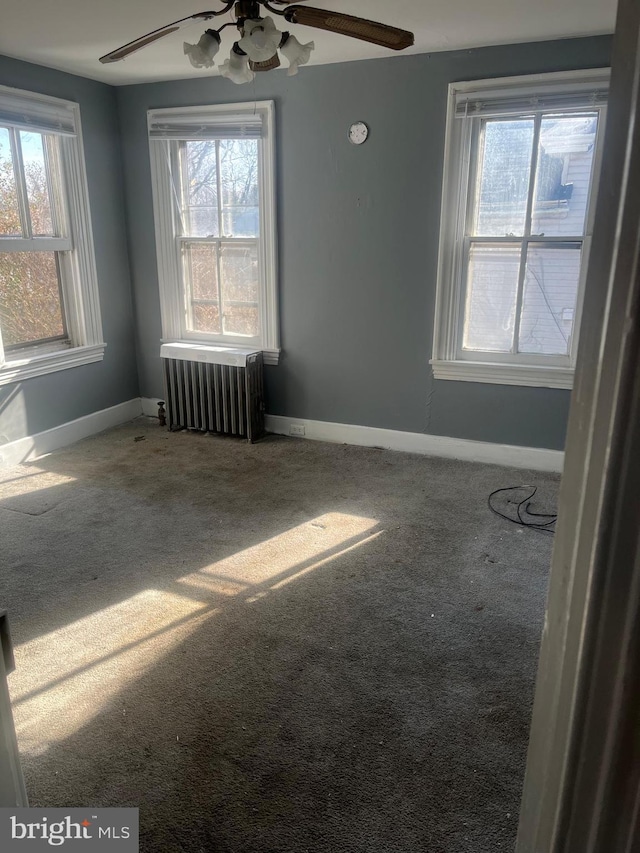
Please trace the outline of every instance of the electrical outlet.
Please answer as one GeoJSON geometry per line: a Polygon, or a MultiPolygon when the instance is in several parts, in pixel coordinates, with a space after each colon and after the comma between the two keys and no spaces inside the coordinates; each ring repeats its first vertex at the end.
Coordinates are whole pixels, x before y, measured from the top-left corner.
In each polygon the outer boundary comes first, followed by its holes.
{"type": "Polygon", "coordinates": [[[292,436],[305,437],[305,426],[301,424],[290,424],[290,435],[292,436]]]}

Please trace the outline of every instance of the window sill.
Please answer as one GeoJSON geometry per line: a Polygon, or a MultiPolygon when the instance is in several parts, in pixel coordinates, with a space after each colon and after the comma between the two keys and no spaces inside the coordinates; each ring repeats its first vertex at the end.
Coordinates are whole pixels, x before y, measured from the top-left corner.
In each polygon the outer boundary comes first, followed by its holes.
{"type": "Polygon", "coordinates": [[[231,345],[183,342],[162,342],[160,356],[164,358],[226,364],[241,366],[245,365],[246,355],[261,351],[263,355],[264,365],[278,365],[281,351],[280,349],[263,349],[259,347],[247,347],[231,345]]]}
{"type": "Polygon", "coordinates": [[[474,382],[509,385],[569,389],[573,388],[574,368],[558,367],[532,365],[455,361],[431,360],[435,379],[474,382]]]}
{"type": "Polygon", "coordinates": [[[0,369],[0,386],[75,367],[82,365],[101,361],[104,356],[105,343],[95,345],[60,349],[43,353],[26,355],[6,362],[0,369]]]}

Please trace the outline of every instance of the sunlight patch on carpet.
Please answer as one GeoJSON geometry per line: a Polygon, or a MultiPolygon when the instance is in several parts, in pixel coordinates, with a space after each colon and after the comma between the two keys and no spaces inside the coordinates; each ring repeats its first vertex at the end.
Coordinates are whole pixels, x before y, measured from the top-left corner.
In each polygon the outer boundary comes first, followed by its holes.
{"type": "Polygon", "coordinates": [[[311,571],[329,563],[339,556],[372,540],[381,534],[377,520],[343,513],[327,513],[278,535],[176,579],[169,589],[149,589],[15,648],[17,671],[11,676],[10,685],[17,733],[22,751],[30,755],[41,755],[53,744],[66,740],[101,712],[117,712],[116,701],[126,703],[127,688],[147,673],[158,661],[220,611],[229,598],[252,604],[311,571]]]}
{"type": "Polygon", "coordinates": [[[200,625],[203,617],[210,618],[214,611],[206,604],[163,591],[147,590],[122,602],[15,648],[16,670],[10,681],[16,728],[22,752],[41,755],[52,744],[67,739],[109,705],[117,694],[146,673],[154,664],[200,625]]]}
{"type": "Polygon", "coordinates": [[[234,595],[251,588],[256,591],[256,587],[270,588],[276,583],[286,580],[288,573],[295,571],[297,575],[309,564],[309,568],[334,557],[337,549],[343,550],[346,546],[361,544],[362,537],[374,529],[378,524],[377,520],[344,513],[332,512],[327,513],[205,567],[179,579],[178,583],[194,587],[200,587],[225,595],[234,595]]]}

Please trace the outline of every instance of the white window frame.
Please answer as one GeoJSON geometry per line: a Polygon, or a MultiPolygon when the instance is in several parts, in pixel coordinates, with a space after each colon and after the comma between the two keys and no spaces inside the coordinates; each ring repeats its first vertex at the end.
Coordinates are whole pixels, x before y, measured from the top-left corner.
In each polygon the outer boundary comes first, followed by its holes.
{"type": "Polygon", "coordinates": [[[0,251],[49,250],[58,252],[67,337],[64,341],[44,342],[4,351],[0,331],[0,386],[102,360],[106,345],[103,338],[97,276],[79,104],[69,101],[0,85],[0,125],[4,114],[14,116],[14,126],[37,131],[40,124],[55,133],[57,124],[65,130],[59,134],[62,207],[66,233],[63,239],[0,237],[0,251]]]}
{"type": "MultiPolygon", "coordinates": [[[[496,91],[508,97],[532,97],[547,94],[587,91],[591,85],[601,88],[608,83],[610,72],[608,68],[453,83],[449,85],[438,267],[437,277],[432,366],[435,379],[572,389],[586,275],[599,177],[606,112],[606,105],[598,104],[595,108],[600,112],[592,174],[592,182],[585,222],[579,283],[570,354],[566,356],[463,352],[461,346],[464,317],[466,286],[465,251],[476,164],[471,161],[475,143],[474,136],[479,119],[471,113],[468,118],[456,117],[456,101],[466,95],[472,105],[475,93],[496,91]]],[[[533,106],[528,115],[537,112],[533,106]]]]}
{"type": "Polygon", "coordinates": [[[278,364],[280,355],[279,317],[277,287],[277,250],[275,184],[275,118],[273,100],[244,103],[150,110],[148,116],[149,127],[161,121],[170,127],[172,122],[188,121],[190,115],[203,119],[202,124],[210,117],[213,123],[225,116],[233,116],[262,114],[263,132],[259,147],[259,212],[260,232],[258,237],[260,337],[251,341],[239,336],[206,334],[188,330],[181,246],[183,241],[197,242],[199,238],[186,238],[181,234],[179,202],[172,180],[171,171],[176,168],[170,140],[150,139],[151,172],[162,327],[162,344],[191,343],[199,347],[208,344],[217,351],[223,348],[251,352],[262,350],[265,364],[278,364]]]}

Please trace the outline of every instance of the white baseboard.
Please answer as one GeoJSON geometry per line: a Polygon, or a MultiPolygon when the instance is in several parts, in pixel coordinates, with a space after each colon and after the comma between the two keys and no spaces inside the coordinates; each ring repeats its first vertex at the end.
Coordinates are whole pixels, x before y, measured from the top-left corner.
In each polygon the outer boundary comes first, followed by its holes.
{"type": "Polygon", "coordinates": [[[266,428],[268,432],[290,436],[292,426],[304,428],[304,438],[315,440],[387,449],[513,467],[560,473],[563,467],[564,453],[556,450],[498,444],[416,433],[271,415],[266,415],[266,428]]]}
{"type": "Polygon", "coordinates": [[[101,410],[45,431],[0,446],[0,468],[10,467],[46,454],[94,434],[134,419],[142,414],[141,398],[135,398],[106,409],[101,410]]]}
{"type": "Polygon", "coordinates": [[[142,414],[146,416],[153,417],[158,417],[158,404],[161,398],[150,398],[142,397],[141,400],[142,410],[142,414]]]}
{"type": "MultiPolygon", "coordinates": [[[[266,415],[266,427],[269,432],[290,436],[292,426],[302,428],[307,439],[372,447],[485,463],[559,473],[563,468],[564,452],[545,449],[497,444],[416,433],[271,415],[266,415]]],[[[46,454],[94,434],[134,419],[142,414],[155,417],[158,411],[156,398],[135,398],[118,405],[96,412],[46,431],[11,442],[0,446],[0,468],[10,467],[46,454]]]]}

